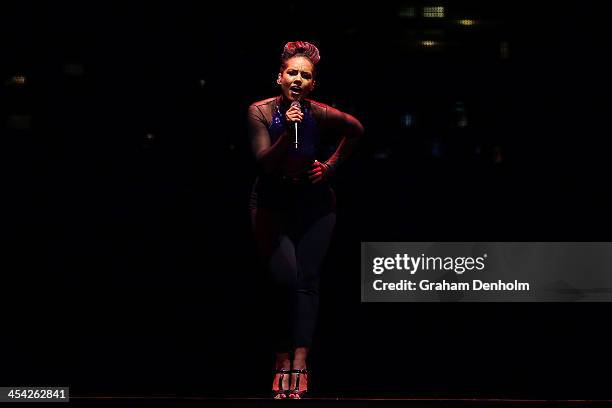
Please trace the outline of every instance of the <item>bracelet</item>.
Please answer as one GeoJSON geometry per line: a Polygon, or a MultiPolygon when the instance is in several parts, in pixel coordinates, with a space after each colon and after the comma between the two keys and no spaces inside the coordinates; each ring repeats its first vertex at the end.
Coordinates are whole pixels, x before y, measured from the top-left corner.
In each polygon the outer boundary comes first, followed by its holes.
{"type": "Polygon", "coordinates": [[[332,167],[328,164],[325,162],[321,162],[326,168],[326,169],[325,173],[330,172],[332,169],[332,167]]]}

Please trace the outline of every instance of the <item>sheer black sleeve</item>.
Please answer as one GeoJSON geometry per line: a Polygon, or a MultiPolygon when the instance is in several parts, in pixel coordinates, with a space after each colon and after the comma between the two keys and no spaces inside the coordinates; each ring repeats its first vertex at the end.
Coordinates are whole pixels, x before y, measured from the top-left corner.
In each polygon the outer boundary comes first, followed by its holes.
{"type": "Polygon", "coordinates": [[[261,170],[265,173],[273,173],[281,164],[284,156],[291,144],[291,140],[285,130],[273,145],[268,130],[268,125],[261,108],[256,105],[250,105],[248,111],[248,129],[251,146],[252,151],[261,170]]]}
{"type": "Polygon", "coordinates": [[[356,118],[351,115],[329,106],[326,107],[325,124],[333,132],[341,135],[341,140],[334,154],[325,162],[332,174],[336,170],[339,165],[351,155],[358,143],[364,133],[364,129],[361,123],[356,118]]]}

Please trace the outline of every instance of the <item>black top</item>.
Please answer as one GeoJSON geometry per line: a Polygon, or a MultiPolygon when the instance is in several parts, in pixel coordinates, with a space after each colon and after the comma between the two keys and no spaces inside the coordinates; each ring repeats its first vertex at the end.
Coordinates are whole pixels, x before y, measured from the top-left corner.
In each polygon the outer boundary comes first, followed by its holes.
{"type": "MultiPolygon", "coordinates": [[[[252,150],[256,158],[262,173],[272,173],[282,175],[294,175],[301,174],[308,170],[315,157],[316,153],[321,142],[325,137],[333,135],[354,139],[363,134],[363,127],[356,118],[327,105],[308,99],[301,102],[304,119],[298,126],[298,149],[294,144],[295,134],[292,126],[285,121],[285,112],[290,106],[279,97],[270,98],[251,104],[248,110],[248,127],[252,150]]],[[[343,152],[340,146],[329,160],[330,164],[337,164],[340,160],[343,152]]]]}

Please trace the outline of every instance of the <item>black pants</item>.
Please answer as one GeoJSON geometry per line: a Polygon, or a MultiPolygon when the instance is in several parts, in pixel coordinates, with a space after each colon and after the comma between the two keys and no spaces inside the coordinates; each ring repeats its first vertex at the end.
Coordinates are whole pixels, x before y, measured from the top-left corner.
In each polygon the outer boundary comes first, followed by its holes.
{"type": "Polygon", "coordinates": [[[259,177],[253,189],[250,206],[254,235],[272,283],[274,296],[269,316],[275,331],[275,348],[277,352],[290,351],[298,347],[310,347],[316,323],[319,300],[318,284],[321,264],[327,251],[336,220],[335,207],[335,195],[329,185],[325,182],[314,184],[304,181],[295,183],[272,177],[259,177]]]}

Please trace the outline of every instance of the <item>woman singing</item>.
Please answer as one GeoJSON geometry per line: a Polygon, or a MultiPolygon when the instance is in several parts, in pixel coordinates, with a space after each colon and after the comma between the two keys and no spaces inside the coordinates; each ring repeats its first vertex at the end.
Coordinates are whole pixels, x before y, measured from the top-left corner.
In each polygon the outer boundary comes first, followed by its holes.
{"type": "Polygon", "coordinates": [[[251,146],[258,164],[258,175],[253,188],[250,208],[254,235],[274,287],[274,308],[276,358],[272,394],[275,399],[292,398],[303,398],[307,390],[308,373],[306,362],[317,318],[319,269],[328,248],[335,223],[335,195],[328,182],[328,178],[351,153],[363,132],[363,127],[357,119],[334,108],[306,98],[316,85],[316,66],[320,59],[318,49],[309,42],[288,42],[284,48],[277,80],[280,90],[279,96],[253,103],[248,109],[248,123],[251,146]],[[340,140],[335,152],[326,160],[318,155],[322,141],[335,136],[340,140]]]}

